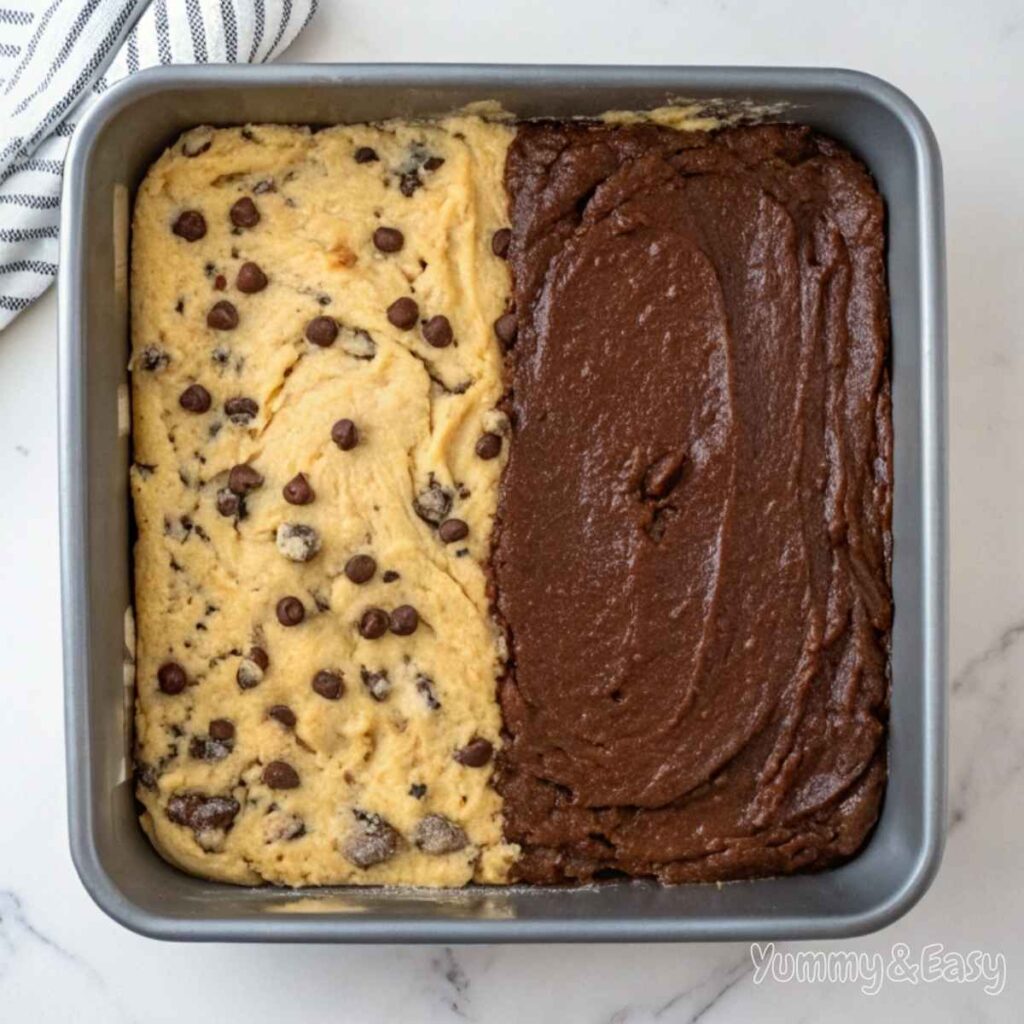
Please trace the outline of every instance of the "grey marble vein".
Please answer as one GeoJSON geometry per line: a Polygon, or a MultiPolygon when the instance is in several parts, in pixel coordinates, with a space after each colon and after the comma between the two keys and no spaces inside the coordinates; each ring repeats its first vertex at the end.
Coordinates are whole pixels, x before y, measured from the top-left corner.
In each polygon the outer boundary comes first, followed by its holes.
{"type": "MultiPolygon", "coordinates": [[[[727,994],[752,972],[752,962],[748,951],[744,949],[743,957],[729,964],[715,967],[696,982],[677,992],[651,1012],[649,1020],[677,1020],[682,1024],[692,1024],[705,1019],[727,994]],[[687,1017],[675,1018],[673,1011],[693,997],[696,1003],[687,1017]]],[[[627,1006],[619,1009],[608,1018],[608,1024],[626,1024],[638,1009],[634,1006],[627,1006]]]]}
{"type": "Polygon", "coordinates": [[[1024,651],[1024,621],[1017,620],[1006,627],[990,645],[966,662],[952,678],[950,830],[957,829],[980,802],[1002,792],[1018,778],[1024,768],[1024,755],[1019,738],[1024,719],[1024,700],[1018,685],[1020,656],[1024,651]]]}
{"type": "Polygon", "coordinates": [[[30,920],[17,893],[10,889],[0,889],[0,986],[13,971],[15,962],[26,944],[33,943],[42,947],[61,961],[75,970],[109,1001],[113,1015],[129,1024],[135,1020],[118,1003],[110,992],[106,981],[96,968],[43,931],[30,920]]]}
{"type": "Polygon", "coordinates": [[[98,972],[56,941],[45,934],[29,920],[24,911],[21,900],[13,890],[4,889],[0,891],[0,939],[6,955],[0,963],[0,981],[4,978],[9,970],[14,957],[18,953],[20,944],[19,935],[23,935],[30,940],[37,942],[51,950],[64,960],[79,967],[102,985],[102,980],[98,972]]]}
{"type": "Polygon", "coordinates": [[[952,677],[951,690],[953,694],[958,694],[970,688],[977,681],[981,669],[1001,660],[1024,636],[1024,620],[1015,622],[1002,631],[995,641],[968,661],[961,670],[952,677]]]}
{"type": "Polygon", "coordinates": [[[444,947],[439,954],[431,958],[430,965],[433,972],[441,980],[446,1003],[454,1014],[464,1019],[470,1019],[469,993],[470,981],[468,974],[452,948],[444,947]]]}
{"type": "MultiPolygon", "coordinates": [[[[749,954],[745,954],[742,959],[726,972],[724,979],[720,980],[718,986],[710,995],[686,1020],[686,1024],[694,1024],[698,1021],[704,1019],[715,1007],[719,1005],[725,996],[746,977],[752,972],[752,964],[749,954]]],[[[663,1016],[665,1011],[661,1010],[655,1015],[659,1018],[663,1016]]],[[[671,1005],[671,1000],[667,1007],[671,1005]]]]}

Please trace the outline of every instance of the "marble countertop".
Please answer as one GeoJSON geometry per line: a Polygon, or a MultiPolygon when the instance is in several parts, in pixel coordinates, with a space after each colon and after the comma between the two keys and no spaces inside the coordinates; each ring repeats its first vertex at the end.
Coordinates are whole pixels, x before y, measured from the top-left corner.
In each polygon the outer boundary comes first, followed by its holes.
{"type": "MultiPolygon", "coordinates": [[[[0,602],[0,676],[8,734],[0,746],[0,1021],[171,1022],[211,1013],[219,1020],[261,1022],[341,1020],[669,1022],[858,1020],[912,1013],[933,1020],[1020,1020],[1024,893],[1019,878],[1024,788],[1024,490],[1020,439],[1024,434],[1024,327],[1014,310],[1024,290],[1024,123],[1017,100],[1024,87],[1024,10],[1018,0],[837,4],[811,0],[750,4],[737,0],[565,0],[542,8],[530,0],[496,0],[470,8],[457,0],[322,1],[317,20],[288,56],[303,61],[507,61],[843,65],[875,72],[905,89],[930,117],[942,148],[946,172],[950,309],[951,617],[951,822],[944,863],[930,892],[905,918],[877,935],[812,948],[872,954],[888,965],[899,943],[915,958],[929,947],[1004,955],[1003,991],[991,995],[983,982],[899,982],[887,977],[873,996],[864,981],[802,982],[758,977],[749,945],[518,947],[361,947],[174,945],[137,937],[105,917],[83,892],[70,861],[66,837],[57,533],[55,301],[52,292],[0,336],[0,602]]],[[[774,953],[812,950],[796,943],[774,953]]]]}

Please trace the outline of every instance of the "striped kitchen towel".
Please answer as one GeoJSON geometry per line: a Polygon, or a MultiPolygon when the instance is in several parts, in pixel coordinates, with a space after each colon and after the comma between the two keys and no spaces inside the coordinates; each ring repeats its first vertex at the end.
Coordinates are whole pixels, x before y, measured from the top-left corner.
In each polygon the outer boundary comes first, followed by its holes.
{"type": "Polygon", "coordinates": [[[0,0],[0,331],[48,288],[56,273],[61,178],[66,151],[77,120],[100,93],[119,80],[149,66],[176,63],[267,62],[283,52],[312,18],[318,0],[0,0]]]}

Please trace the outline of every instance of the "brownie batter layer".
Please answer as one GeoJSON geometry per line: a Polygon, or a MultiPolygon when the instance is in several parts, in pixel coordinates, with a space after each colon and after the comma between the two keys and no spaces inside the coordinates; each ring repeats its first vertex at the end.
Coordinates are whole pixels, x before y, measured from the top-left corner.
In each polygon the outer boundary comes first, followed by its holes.
{"type": "Polygon", "coordinates": [[[796,125],[737,128],[714,134],[677,132],[655,126],[527,124],[520,128],[505,167],[514,220],[511,256],[519,327],[509,377],[514,436],[502,486],[493,565],[498,610],[510,633],[512,661],[499,693],[508,734],[500,782],[507,840],[522,845],[517,876],[531,882],[586,880],[618,871],[676,881],[723,880],[824,867],[857,852],[876,819],[884,785],[891,592],[891,425],[882,203],[865,169],[838,145],[796,125]]]}

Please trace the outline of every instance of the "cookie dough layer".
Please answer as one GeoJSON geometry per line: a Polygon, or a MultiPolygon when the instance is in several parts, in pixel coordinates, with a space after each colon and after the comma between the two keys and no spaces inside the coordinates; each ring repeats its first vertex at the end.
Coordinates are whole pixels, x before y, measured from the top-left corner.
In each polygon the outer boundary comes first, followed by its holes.
{"type": "Polygon", "coordinates": [[[512,129],[469,117],[429,125],[394,123],[313,131],[273,126],[189,132],[158,160],[141,187],[135,211],[132,286],[137,618],[137,754],[144,825],[164,857],[194,874],[237,883],[454,885],[505,879],[517,851],[503,841],[499,797],[489,783],[501,728],[494,684],[502,662],[502,640],[489,615],[485,571],[499,478],[504,462],[501,359],[492,328],[510,293],[507,264],[493,252],[492,235],[508,222],[502,176],[512,129]]]}
{"type": "Polygon", "coordinates": [[[716,134],[680,133],[651,125],[579,126],[523,125],[510,151],[506,173],[514,233],[511,252],[519,326],[511,378],[515,438],[502,487],[494,563],[498,606],[510,629],[512,662],[500,695],[509,742],[501,778],[507,838],[523,847],[515,876],[530,882],[578,881],[622,872],[674,881],[710,881],[821,868],[856,852],[876,819],[883,789],[890,619],[892,449],[882,203],[865,169],[839,146],[800,127],[733,128],[716,134]]]}

